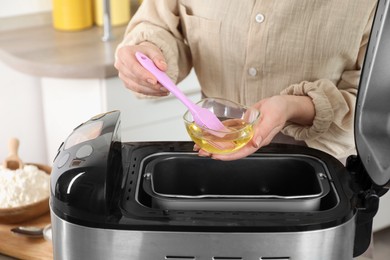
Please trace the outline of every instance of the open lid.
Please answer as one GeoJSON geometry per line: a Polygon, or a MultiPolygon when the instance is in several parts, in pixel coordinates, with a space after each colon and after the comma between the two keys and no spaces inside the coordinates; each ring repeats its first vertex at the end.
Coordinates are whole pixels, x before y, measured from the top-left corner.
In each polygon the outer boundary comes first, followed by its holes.
{"type": "Polygon", "coordinates": [[[355,131],[355,136],[356,148],[364,166],[373,182],[377,185],[382,186],[386,185],[389,181],[390,177],[390,78],[390,25],[389,0],[379,0],[369,42],[361,77],[356,106],[355,131]]]}

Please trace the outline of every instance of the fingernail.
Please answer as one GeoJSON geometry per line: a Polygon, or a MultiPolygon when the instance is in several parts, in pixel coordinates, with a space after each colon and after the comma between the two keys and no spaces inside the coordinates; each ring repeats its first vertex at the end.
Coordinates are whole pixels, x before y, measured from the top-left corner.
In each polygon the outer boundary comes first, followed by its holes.
{"type": "Polygon", "coordinates": [[[163,87],[161,87],[160,90],[164,92],[169,92],[169,90],[163,87]]]}
{"type": "Polygon", "coordinates": [[[153,85],[157,84],[155,83],[157,82],[152,79],[147,79],[147,82],[153,85]]]}
{"type": "Polygon", "coordinates": [[[260,148],[261,143],[262,141],[262,137],[260,136],[259,136],[255,137],[255,139],[254,144],[253,144],[255,148],[260,148]]]}
{"type": "Polygon", "coordinates": [[[211,155],[211,154],[202,150],[199,150],[198,153],[199,156],[204,157],[210,157],[211,155]]]}
{"type": "Polygon", "coordinates": [[[163,65],[167,66],[167,63],[163,60],[159,60],[159,62],[163,65]]]}

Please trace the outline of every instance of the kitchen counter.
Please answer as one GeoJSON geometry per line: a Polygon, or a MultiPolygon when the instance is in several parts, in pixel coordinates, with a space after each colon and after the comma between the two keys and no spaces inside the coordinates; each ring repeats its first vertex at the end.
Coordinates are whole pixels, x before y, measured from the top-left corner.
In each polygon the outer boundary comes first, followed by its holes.
{"type": "Polygon", "coordinates": [[[42,13],[18,17],[2,18],[0,22],[0,59],[6,64],[12,68],[23,73],[39,77],[83,79],[88,78],[107,78],[116,76],[117,72],[113,65],[115,50],[118,44],[122,39],[126,26],[115,26],[111,28],[114,36],[114,40],[106,42],[101,40],[103,33],[102,27],[95,26],[89,29],[69,32],[55,30],[51,23],[51,13],[42,13]]]}
{"type": "Polygon", "coordinates": [[[53,258],[52,242],[44,239],[45,238],[31,238],[15,234],[10,231],[10,229],[19,226],[29,226],[44,227],[50,223],[50,214],[48,211],[47,213],[34,219],[28,220],[24,222],[20,223],[8,224],[4,224],[0,223],[0,260],[20,259],[39,260],[49,260],[53,258]]]}

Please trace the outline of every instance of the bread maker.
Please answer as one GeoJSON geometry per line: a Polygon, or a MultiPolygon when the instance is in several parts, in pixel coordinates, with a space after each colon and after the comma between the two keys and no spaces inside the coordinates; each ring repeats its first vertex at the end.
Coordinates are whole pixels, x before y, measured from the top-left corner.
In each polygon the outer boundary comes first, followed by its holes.
{"type": "Polygon", "coordinates": [[[345,166],[331,155],[312,148],[286,144],[270,144],[245,158],[233,161],[220,161],[198,156],[192,149],[193,142],[122,142],[120,136],[120,111],[113,111],[95,116],[78,126],[60,146],[53,165],[50,202],[54,259],[74,259],[189,260],[349,260],[363,253],[370,243],[373,219],[377,211],[380,197],[387,192],[390,176],[390,30],[389,0],[379,0],[358,90],[355,117],[355,139],[357,154],[349,157],[345,166]]]}

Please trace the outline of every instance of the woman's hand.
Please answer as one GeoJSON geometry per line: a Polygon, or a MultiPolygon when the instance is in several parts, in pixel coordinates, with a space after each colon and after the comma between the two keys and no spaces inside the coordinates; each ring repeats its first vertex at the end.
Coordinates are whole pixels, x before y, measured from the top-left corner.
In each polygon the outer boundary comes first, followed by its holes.
{"type": "Polygon", "coordinates": [[[156,77],[144,68],[142,66],[135,57],[135,52],[141,52],[150,58],[160,70],[165,71],[167,70],[167,65],[164,56],[158,47],[151,43],[147,42],[140,43],[142,44],[131,46],[125,46],[119,49],[117,53],[117,58],[115,62],[115,68],[119,71],[118,76],[124,83],[127,88],[135,92],[150,96],[165,96],[169,94],[168,90],[158,83],[156,77]]]}
{"type": "Polygon", "coordinates": [[[287,121],[303,125],[311,125],[315,115],[314,103],[313,105],[311,98],[306,96],[294,96],[287,95],[283,96],[275,96],[261,100],[253,106],[260,111],[260,118],[254,129],[254,135],[249,143],[239,150],[233,153],[224,155],[216,154],[211,154],[203,150],[199,150],[198,145],[194,145],[194,150],[199,152],[199,156],[209,157],[220,160],[236,160],[247,156],[255,152],[261,147],[268,145],[272,140],[284,127],[287,121]]]}

